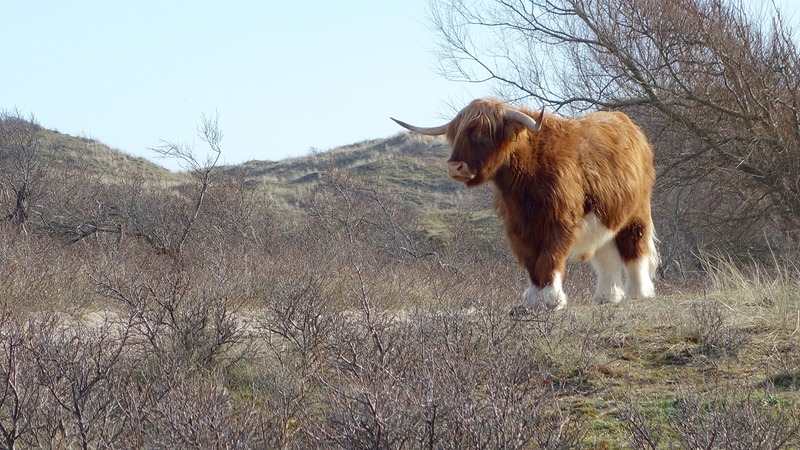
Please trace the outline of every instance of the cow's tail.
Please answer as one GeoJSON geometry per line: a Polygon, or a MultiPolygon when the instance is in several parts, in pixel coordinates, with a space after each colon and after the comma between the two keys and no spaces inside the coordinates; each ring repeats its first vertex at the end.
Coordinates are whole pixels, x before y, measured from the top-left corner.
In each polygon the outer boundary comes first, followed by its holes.
{"type": "Polygon", "coordinates": [[[648,253],[648,269],[651,280],[655,277],[657,269],[660,263],[660,259],[657,248],[658,240],[651,216],[649,231],[649,235],[647,239],[648,253]]]}

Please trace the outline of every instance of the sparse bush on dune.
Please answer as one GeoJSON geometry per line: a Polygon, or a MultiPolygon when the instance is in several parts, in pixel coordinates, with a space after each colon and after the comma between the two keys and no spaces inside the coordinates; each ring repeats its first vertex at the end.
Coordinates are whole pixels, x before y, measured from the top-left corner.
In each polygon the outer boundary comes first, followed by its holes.
{"type": "MultiPolygon", "coordinates": [[[[513,320],[507,315],[524,278],[496,234],[487,234],[466,209],[440,225],[437,240],[421,231],[422,215],[379,180],[371,182],[343,173],[324,174],[319,188],[302,195],[303,208],[270,208],[257,190],[246,192],[238,179],[216,180],[178,259],[135,234],[93,236],[75,242],[61,234],[19,233],[10,223],[2,228],[0,286],[4,308],[0,326],[0,431],[8,447],[115,447],[422,448],[671,448],[714,447],[714,431],[728,442],[755,443],[797,445],[798,338],[791,314],[799,309],[796,275],[788,268],[778,278],[749,283],[748,276],[706,257],[705,267],[717,268],[707,291],[603,307],[578,299],[569,311],[513,320]],[[727,389],[719,389],[719,377],[730,380],[727,389]]],[[[180,229],[184,222],[153,206],[137,213],[158,215],[166,229],[180,229]]],[[[572,287],[575,297],[591,295],[588,274],[585,285],[572,287]]],[[[191,202],[191,195],[175,195],[176,201],[191,202]]],[[[147,206],[149,191],[137,191],[147,206]]]]}
{"type": "Polygon", "coordinates": [[[101,178],[62,179],[36,208],[23,233],[12,221],[0,225],[0,434],[7,448],[197,447],[274,448],[672,448],[719,448],[735,441],[762,448],[798,445],[796,396],[800,368],[797,271],[789,265],[743,267],[732,260],[699,255],[704,276],[684,285],[678,277],[668,281],[676,294],[604,307],[590,303],[592,275],[578,266],[571,267],[573,309],[514,320],[507,315],[525,278],[508,251],[500,227],[489,211],[492,194],[486,190],[460,193],[447,203],[456,209],[437,212],[413,202],[378,170],[366,174],[329,164],[315,182],[284,203],[243,173],[209,175],[207,182],[172,186],[130,178],[111,185],[101,178]],[[199,209],[197,190],[206,189],[199,209]],[[730,380],[722,390],[718,379],[730,380]]]}
{"type": "MultiPolygon", "coordinates": [[[[726,201],[701,181],[682,191],[680,180],[697,172],[680,159],[654,205],[666,262],[656,298],[602,306],[591,302],[593,275],[582,266],[569,267],[571,309],[512,318],[507,314],[527,281],[509,251],[488,190],[459,191],[425,155],[442,150],[442,142],[402,135],[375,141],[281,163],[248,163],[236,169],[197,160],[185,147],[167,144],[162,150],[187,162],[191,173],[172,174],[168,180],[117,166],[114,177],[74,167],[51,171],[46,163],[28,167],[36,182],[27,190],[15,189],[14,179],[25,171],[9,163],[7,137],[0,141],[0,271],[0,448],[213,448],[528,449],[616,448],[659,449],[800,448],[800,278],[788,227],[799,218],[785,216],[797,206],[798,192],[751,177],[741,183],[735,203],[716,205],[710,241],[700,240],[706,220],[689,207],[726,201]],[[748,219],[743,246],[731,247],[720,221],[730,211],[778,204],[785,199],[787,207],[773,214],[767,207],[748,219]],[[787,238],[753,245],[759,223],[775,229],[780,218],[787,238]],[[713,256],[703,244],[724,241],[731,256],[713,256]],[[750,198],[752,183],[768,189],[750,198]]],[[[0,116],[1,132],[14,124],[34,139],[42,129],[0,116]]],[[[213,121],[200,129],[218,157],[220,136],[213,121]]],[[[759,136],[754,151],[784,145],[759,136]]],[[[788,180],[790,165],[783,165],[776,181],[788,180]]],[[[730,168],[723,163],[712,180],[721,180],[730,168]]],[[[730,149],[726,140],[713,149],[712,155],[730,149]]],[[[667,156],[678,159],[683,146],[667,156]]]]}

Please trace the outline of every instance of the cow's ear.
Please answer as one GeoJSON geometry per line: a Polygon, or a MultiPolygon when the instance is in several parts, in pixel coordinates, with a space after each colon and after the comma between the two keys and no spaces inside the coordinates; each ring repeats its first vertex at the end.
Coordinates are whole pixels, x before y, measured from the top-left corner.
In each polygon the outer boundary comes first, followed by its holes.
{"type": "Polygon", "coordinates": [[[511,121],[507,120],[505,123],[505,135],[504,137],[506,141],[511,142],[516,142],[518,138],[519,133],[521,132],[524,127],[515,121],[511,121]]]}

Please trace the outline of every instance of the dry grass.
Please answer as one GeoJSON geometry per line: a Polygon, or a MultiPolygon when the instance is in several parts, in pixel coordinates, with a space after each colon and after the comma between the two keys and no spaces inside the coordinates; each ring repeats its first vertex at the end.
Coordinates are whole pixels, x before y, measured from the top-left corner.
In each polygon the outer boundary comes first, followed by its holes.
{"type": "Polygon", "coordinates": [[[593,275],[583,266],[570,267],[566,280],[571,301],[567,310],[515,319],[509,316],[527,282],[509,254],[496,221],[486,214],[488,192],[474,191],[450,199],[457,212],[421,208],[377,175],[332,170],[321,174],[317,183],[296,192],[295,203],[278,203],[269,186],[254,187],[245,176],[216,177],[181,253],[168,252],[193,198],[190,185],[176,191],[139,181],[113,185],[93,181],[60,191],[37,207],[37,225],[24,232],[5,222],[0,228],[0,437],[5,448],[492,448],[791,448],[800,445],[798,406],[800,285],[794,266],[744,268],[721,258],[703,258],[706,275],[689,283],[660,279],[660,297],[601,306],[591,302],[593,275]],[[90,226],[110,231],[74,235],[90,226]]]}
{"type": "Polygon", "coordinates": [[[170,185],[174,185],[187,182],[186,176],[172,172],[141,157],[133,157],[117,149],[112,148],[97,140],[80,137],[75,137],[48,130],[42,130],[46,155],[52,165],[56,166],[61,170],[71,171],[76,169],[83,176],[99,177],[108,182],[113,182],[120,179],[139,177],[149,183],[166,183],[170,185]]]}
{"type": "Polygon", "coordinates": [[[792,268],[768,277],[766,268],[753,275],[709,259],[708,289],[602,306],[590,302],[592,275],[577,265],[569,270],[571,304],[565,311],[513,320],[508,314],[524,287],[524,278],[496,237],[471,220],[443,222],[439,240],[417,233],[418,220],[401,201],[367,183],[337,175],[303,198],[303,211],[257,214],[260,196],[244,197],[240,208],[232,208],[227,193],[218,191],[181,260],[159,254],[146,240],[102,238],[68,244],[55,237],[19,234],[8,226],[2,229],[1,295],[5,307],[0,345],[0,383],[14,395],[0,397],[0,427],[10,447],[200,446],[310,448],[729,448],[737,441],[745,448],[779,448],[798,444],[797,388],[800,357],[796,317],[800,307],[800,288],[792,268]],[[11,383],[24,375],[25,385],[11,383]]]}

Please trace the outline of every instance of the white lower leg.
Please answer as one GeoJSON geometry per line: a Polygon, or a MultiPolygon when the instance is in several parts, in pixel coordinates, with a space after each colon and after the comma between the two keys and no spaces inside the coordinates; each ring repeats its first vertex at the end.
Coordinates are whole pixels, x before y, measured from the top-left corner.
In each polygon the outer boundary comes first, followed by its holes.
{"type": "Polygon", "coordinates": [[[554,271],[551,283],[540,290],[531,284],[523,295],[524,307],[530,309],[544,308],[554,310],[562,309],[566,306],[567,300],[566,296],[563,290],[562,281],[562,274],[554,271]]]}
{"type": "Polygon", "coordinates": [[[655,294],[653,279],[659,260],[655,244],[655,238],[651,231],[648,241],[647,253],[638,259],[629,261],[625,264],[626,280],[626,292],[628,296],[645,298],[654,296],[655,294]]]}
{"type": "Polygon", "coordinates": [[[610,241],[596,251],[591,261],[597,276],[597,281],[594,299],[601,303],[617,303],[623,300],[625,295],[622,281],[623,263],[614,242],[610,241]]]}
{"type": "Polygon", "coordinates": [[[627,281],[625,287],[626,294],[631,297],[637,297],[642,298],[653,297],[655,293],[654,285],[650,275],[652,263],[649,257],[646,256],[639,259],[630,261],[625,264],[626,277],[627,281]]]}

